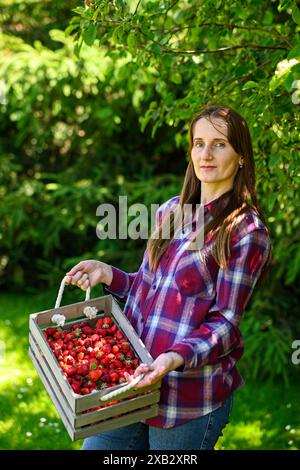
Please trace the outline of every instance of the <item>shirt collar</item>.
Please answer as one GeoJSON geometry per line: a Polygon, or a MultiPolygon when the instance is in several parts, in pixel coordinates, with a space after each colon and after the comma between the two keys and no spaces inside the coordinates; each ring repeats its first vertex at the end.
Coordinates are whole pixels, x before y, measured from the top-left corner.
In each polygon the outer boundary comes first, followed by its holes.
{"type": "Polygon", "coordinates": [[[227,196],[224,196],[224,195],[224,193],[218,197],[209,202],[204,205],[204,214],[205,214],[212,211],[213,208],[218,205],[222,196],[223,196],[225,197],[224,198],[218,209],[218,213],[224,209],[228,202],[232,194],[232,190],[226,192],[227,196]]]}

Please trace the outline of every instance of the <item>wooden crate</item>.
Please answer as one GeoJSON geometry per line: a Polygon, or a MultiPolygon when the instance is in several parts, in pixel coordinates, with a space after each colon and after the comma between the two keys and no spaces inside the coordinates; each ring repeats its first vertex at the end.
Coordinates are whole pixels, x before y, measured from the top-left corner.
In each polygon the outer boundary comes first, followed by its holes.
{"type": "Polygon", "coordinates": [[[56,313],[63,314],[66,318],[64,329],[69,328],[73,325],[85,321],[92,325],[103,316],[110,316],[127,338],[136,355],[142,363],[152,364],[153,359],[129,322],[122,312],[118,304],[111,294],[86,301],[36,313],[30,315],[29,326],[29,355],[70,436],[73,441],[97,434],[107,430],[117,428],[158,415],[161,380],[152,386],[123,392],[111,401],[121,400],[121,402],[101,409],[87,412],[86,411],[106,403],[99,399],[106,394],[123,386],[120,385],[114,386],[85,395],[76,394],[71,387],[43,334],[43,330],[51,323],[51,317],[56,313]],[[99,310],[96,319],[88,320],[82,312],[85,306],[95,306],[99,310]],[[148,390],[148,394],[140,395],[148,390]]]}

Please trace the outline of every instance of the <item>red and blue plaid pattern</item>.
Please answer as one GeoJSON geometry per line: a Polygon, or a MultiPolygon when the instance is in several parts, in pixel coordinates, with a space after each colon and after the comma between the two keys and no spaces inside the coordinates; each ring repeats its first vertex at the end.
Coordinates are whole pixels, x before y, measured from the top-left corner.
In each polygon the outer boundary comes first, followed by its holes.
{"type": "MultiPolygon", "coordinates": [[[[162,381],[160,407],[160,414],[144,422],[156,427],[170,428],[206,414],[220,407],[229,394],[244,385],[244,381],[237,369],[236,364],[243,354],[243,339],[239,330],[239,325],[244,311],[268,258],[271,244],[267,229],[253,209],[250,207],[241,218],[232,238],[231,254],[228,269],[224,270],[218,266],[211,254],[206,257],[206,263],[202,262],[198,250],[186,250],[185,246],[191,231],[181,238],[173,239],[160,261],[156,274],[149,270],[147,249],[139,269],[136,273],[127,273],[113,266],[113,279],[110,287],[104,286],[107,291],[125,301],[124,312],[141,339],[154,359],[160,354],[169,351],[175,351],[182,355],[185,361],[183,366],[165,376],[162,381]]],[[[179,196],[175,196],[160,206],[156,214],[156,223],[160,224],[164,214],[179,202],[179,196]]],[[[204,223],[209,222],[211,209],[219,201],[219,197],[204,206],[204,223]]],[[[209,241],[205,241],[203,249],[209,248],[209,241]]]]}

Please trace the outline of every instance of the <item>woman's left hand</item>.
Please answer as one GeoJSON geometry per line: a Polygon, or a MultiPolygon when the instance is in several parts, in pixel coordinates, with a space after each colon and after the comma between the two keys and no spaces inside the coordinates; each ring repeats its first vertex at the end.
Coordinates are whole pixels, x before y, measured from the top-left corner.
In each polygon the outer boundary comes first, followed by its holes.
{"type": "Polygon", "coordinates": [[[153,362],[150,366],[144,363],[139,365],[132,376],[125,372],[124,376],[128,383],[129,383],[136,377],[142,373],[146,374],[134,388],[137,389],[152,385],[156,383],[164,376],[171,371],[174,370],[184,363],[183,357],[179,354],[175,352],[170,351],[170,352],[160,354],[153,362]]]}

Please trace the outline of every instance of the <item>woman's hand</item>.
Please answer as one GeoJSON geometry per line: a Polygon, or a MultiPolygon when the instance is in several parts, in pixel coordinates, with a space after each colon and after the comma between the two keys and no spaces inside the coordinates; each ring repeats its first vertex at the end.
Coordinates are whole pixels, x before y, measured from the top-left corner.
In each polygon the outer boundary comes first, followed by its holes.
{"type": "Polygon", "coordinates": [[[88,287],[92,288],[99,283],[104,283],[109,286],[112,281],[113,274],[111,266],[103,262],[95,260],[86,260],[82,261],[76,265],[66,274],[65,282],[68,286],[68,284],[76,285],[85,291],[88,287]]]}
{"type": "Polygon", "coordinates": [[[151,365],[143,364],[145,363],[139,365],[132,376],[131,376],[125,371],[124,376],[128,383],[129,383],[136,377],[142,373],[146,374],[134,388],[137,389],[152,385],[156,383],[164,376],[173,370],[184,364],[184,360],[182,356],[175,352],[170,351],[170,352],[160,354],[154,361],[151,365]]]}

